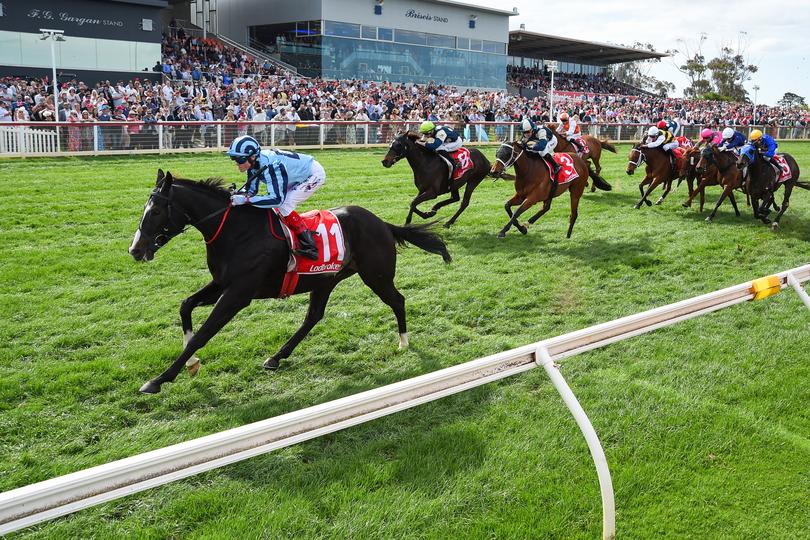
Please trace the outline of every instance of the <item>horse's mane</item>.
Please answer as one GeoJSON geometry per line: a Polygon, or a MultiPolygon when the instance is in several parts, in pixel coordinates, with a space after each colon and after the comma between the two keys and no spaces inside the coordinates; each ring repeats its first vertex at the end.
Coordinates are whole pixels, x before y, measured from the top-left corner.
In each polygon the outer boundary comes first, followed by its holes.
{"type": "Polygon", "coordinates": [[[204,191],[219,197],[230,197],[230,192],[224,185],[226,181],[223,177],[212,177],[202,180],[194,180],[174,177],[173,182],[180,185],[201,191],[204,191]]]}

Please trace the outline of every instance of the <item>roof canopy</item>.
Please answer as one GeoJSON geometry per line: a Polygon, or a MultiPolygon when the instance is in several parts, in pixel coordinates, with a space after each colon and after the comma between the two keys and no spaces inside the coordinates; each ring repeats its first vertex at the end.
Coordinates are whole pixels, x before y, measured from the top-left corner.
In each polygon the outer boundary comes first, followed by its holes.
{"type": "Polygon", "coordinates": [[[521,30],[514,30],[509,33],[508,55],[562,61],[604,66],[617,63],[665,57],[669,55],[663,53],[608,44],[578,40],[521,30]]]}

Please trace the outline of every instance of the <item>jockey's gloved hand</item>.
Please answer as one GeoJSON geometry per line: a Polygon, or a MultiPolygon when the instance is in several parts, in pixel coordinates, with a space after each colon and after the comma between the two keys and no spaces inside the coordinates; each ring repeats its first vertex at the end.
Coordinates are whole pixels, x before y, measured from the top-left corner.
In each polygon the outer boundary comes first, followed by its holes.
{"type": "Polygon", "coordinates": [[[240,194],[236,194],[231,196],[231,205],[234,206],[247,204],[249,201],[248,196],[240,194]]]}

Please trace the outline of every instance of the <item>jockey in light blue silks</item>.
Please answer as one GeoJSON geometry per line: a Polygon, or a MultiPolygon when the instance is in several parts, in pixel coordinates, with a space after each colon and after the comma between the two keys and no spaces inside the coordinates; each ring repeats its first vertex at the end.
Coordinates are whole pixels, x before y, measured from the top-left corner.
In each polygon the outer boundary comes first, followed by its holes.
{"type": "Polygon", "coordinates": [[[245,192],[232,195],[230,203],[234,206],[247,204],[263,208],[277,208],[284,221],[297,236],[300,248],[295,253],[314,260],[318,260],[318,249],[311,232],[306,227],[303,220],[295,210],[298,205],[310,197],[325,181],[325,170],[312,156],[275,149],[262,150],[257,140],[250,136],[239,136],[232,142],[227,154],[237,164],[239,171],[247,173],[248,181],[245,192]],[[259,183],[265,183],[267,195],[258,195],[259,183]]]}
{"type": "Polygon", "coordinates": [[[538,126],[530,118],[524,118],[521,123],[521,130],[523,134],[522,142],[526,151],[540,156],[549,164],[552,169],[552,194],[556,188],[558,183],[558,177],[561,167],[553,158],[555,148],[558,141],[553,131],[549,128],[542,125],[538,126]]]}

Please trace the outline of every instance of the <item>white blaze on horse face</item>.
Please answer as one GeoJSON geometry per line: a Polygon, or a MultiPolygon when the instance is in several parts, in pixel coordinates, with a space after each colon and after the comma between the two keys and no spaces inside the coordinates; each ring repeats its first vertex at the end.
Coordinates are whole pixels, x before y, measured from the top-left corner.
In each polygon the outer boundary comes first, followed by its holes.
{"type": "Polygon", "coordinates": [[[408,335],[407,332],[400,334],[400,338],[399,349],[407,349],[409,345],[408,335]]]}
{"type": "MultiPolygon", "coordinates": [[[[138,244],[140,240],[141,236],[140,224],[134,236],[133,241],[129,249],[130,254],[135,248],[138,244]]],[[[151,209],[153,205],[151,198],[146,205],[142,217],[141,224],[146,215],[151,209]]]]}

